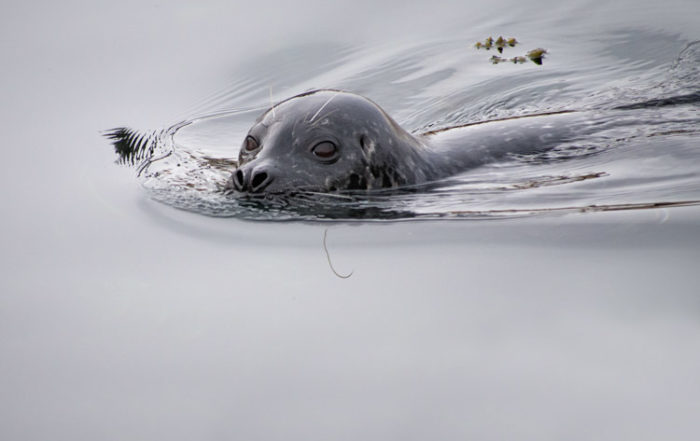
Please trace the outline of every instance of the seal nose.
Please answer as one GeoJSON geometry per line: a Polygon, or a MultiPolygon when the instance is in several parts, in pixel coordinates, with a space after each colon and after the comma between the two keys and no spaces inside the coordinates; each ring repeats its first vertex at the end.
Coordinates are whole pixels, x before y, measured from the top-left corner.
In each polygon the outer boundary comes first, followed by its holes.
{"type": "Polygon", "coordinates": [[[252,175],[252,178],[250,184],[251,192],[255,193],[260,192],[266,188],[270,184],[272,180],[270,176],[266,171],[262,170],[255,170],[252,175]]]}
{"type": "Polygon", "coordinates": [[[260,193],[273,181],[272,175],[263,167],[257,167],[251,171],[245,170],[244,168],[240,168],[234,172],[232,179],[234,188],[239,192],[260,193]]]}
{"type": "Polygon", "coordinates": [[[244,191],[245,185],[244,175],[242,170],[238,169],[234,173],[232,177],[233,185],[236,190],[240,191],[244,191]]]}

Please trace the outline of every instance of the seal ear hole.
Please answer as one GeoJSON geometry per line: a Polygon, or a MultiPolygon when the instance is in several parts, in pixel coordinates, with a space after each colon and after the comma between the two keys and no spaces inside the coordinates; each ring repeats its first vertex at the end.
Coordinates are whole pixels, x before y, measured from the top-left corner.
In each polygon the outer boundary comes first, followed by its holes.
{"type": "Polygon", "coordinates": [[[360,139],[359,139],[362,149],[366,151],[368,147],[369,141],[366,135],[362,134],[364,135],[361,135],[360,139]]]}

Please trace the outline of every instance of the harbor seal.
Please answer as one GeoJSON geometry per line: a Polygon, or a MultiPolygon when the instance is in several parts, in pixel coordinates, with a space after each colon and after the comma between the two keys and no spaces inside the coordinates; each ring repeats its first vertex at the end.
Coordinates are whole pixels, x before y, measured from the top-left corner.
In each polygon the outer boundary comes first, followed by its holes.
{"type": "Polygon", "coordinates": [[[585,134],[583,118],[578,112],[557,112],[530,117],[521,117],[471,124],[414,135],[403,129],[380,107],[369,99],[353,93],[337,90],[323,89],[300,94],[276,104],[259,117],[249,131],[240,150],[237,167],[233,172],[229,184],[237,192],[251,194],[283,193],[297,191],[325,192],[420,187],[495,160],[509,154],[525,154],[541,151],[585,134]]]}

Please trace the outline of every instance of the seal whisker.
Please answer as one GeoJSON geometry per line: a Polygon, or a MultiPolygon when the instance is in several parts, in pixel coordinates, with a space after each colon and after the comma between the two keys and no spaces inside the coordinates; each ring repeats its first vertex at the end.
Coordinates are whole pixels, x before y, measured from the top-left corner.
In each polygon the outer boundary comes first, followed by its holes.
{"type": "Polygon", "coordinates": [[[331,198],[335,198],[349,200],[354,200],[355,198],[349,195],[345,195],[334,193],[323,192],[311,191],[305,191],[305,193],[309,195],[320,196],[331,198]]]}
{"type": "Polygon", "coordinates": [[[312,117],[309,121],[309,123],[313,122],[314,120],[320,113],[325,107],[328,104],[339,94],[336,93],[332,95],[326,101],[318,110],[312,117]]]}
{"type": "Polygon", "coordinates": [[[273,117],[274,118],[276,117],[274,101],[273,100],[272,89],[271,85],[268,89],[269,89],[269,96],[271,109],[273,117]]]}

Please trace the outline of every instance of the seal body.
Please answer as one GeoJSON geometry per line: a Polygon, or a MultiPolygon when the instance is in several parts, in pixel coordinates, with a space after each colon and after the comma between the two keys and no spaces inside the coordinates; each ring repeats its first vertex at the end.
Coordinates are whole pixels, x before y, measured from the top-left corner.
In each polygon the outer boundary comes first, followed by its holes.
{"type": "Polygon", "coordinates": [[[231,185],[237,192],[258,194],[303,191],[331,192],[341,190],[366,190],[420,186],[495,160],[507,154],[535,152],[573,138],[575,121],[582,119],[565,112],[546,116],[545,120],[534,118],[519,118],[457,127],[414,136],[403,129],[382,109],[369,99],[352,93],[335,90],[317,90],[292,97],[275,105],[258,118],[247,134],[239,153],[238,166],[232,174],[231,185]]]}

